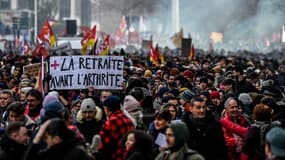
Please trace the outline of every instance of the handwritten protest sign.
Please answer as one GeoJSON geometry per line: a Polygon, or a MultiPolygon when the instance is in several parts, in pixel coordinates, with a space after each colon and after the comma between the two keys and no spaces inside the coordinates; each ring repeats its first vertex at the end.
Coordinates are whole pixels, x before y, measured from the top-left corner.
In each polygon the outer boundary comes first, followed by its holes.
{"type": "MultiPolygon", "coordinates": [[[[41,67],[41,63],[33,63],[35,64],[30,64],[23,67],[23,72],[24,74],[28,74],[29,75],[33,78],[37,77],[40,69],[41,67]]],[[[46,71],[46,66],[45,68],[45,73],[46,71]]]]}
{"type": "Polygon", "coordinates": [[[49,85],[51,90],[54,89],[66,90],[71,89],[83,89],[92,86],[98,89],[122,89],[121,85],[123,81],[123,67],[124,63],[123,56],[56,56],[50,57],[49,72],[50,70],[51,79],[49,85]]]}

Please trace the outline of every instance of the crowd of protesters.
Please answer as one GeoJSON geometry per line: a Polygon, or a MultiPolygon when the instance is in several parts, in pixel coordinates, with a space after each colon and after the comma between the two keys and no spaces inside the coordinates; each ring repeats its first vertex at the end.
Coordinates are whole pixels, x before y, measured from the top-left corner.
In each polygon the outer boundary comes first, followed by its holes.
{"type": "MultiPolygon", "coordinates": [[[[200,53],[191,61],[184,57],[173,56],[165,57],[166,63],[160,66],[151,66],[147,57],[142,57],[120,53],[125,59],[124,66],[122,90],[98,90],[91,86],[78,90],[46,90],[44,95],[35,88],[37,79],[28,74],[23,72],[23,66],[39,62],[40,57],[22,56],[16,56],[12,54],[6,54],[2,56],[0,70],[0,122],[1,126],[0,155],[0,160],[31,159],[62,159],[70,160],[74,159],[121,160],[251,160],[261,160],[265,159],[276,160],[285,159],[285,61],[271,58],[267,55],[251,54],[247,55],[236,52],[225,56],[212,53],[200,53]]],[[[47,74],[44,81],[49,82],[49,78],[47,74]]]]}

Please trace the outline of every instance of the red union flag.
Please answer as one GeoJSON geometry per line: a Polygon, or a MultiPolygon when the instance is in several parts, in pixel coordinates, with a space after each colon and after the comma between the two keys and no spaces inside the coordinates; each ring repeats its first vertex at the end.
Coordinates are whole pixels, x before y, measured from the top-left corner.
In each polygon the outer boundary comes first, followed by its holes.
{"type": "Polygon", "coordinates": [[[105,32],[101,31],[101,33],[100,31],[102,39],[107,39],[105,38],[109,36],[109,41],[110,45],[109,43],[110,47],[111,48],[115,48],[115,41],[110,35],[105,32]]]}
{"type": "Polygon", "coordinates": [[[47,42],[49,45],[54,46],[56,41],[55,36],[50,25],[48,21],[45,21],[45,22],[40,33],[39,32],[38,38],[42,41],[47,42]]]}
{"type": "Polygon", "coordinates": [[[116,35],[115,40],[116,44],[124,44],[126,43],[125,32],[127,27],[127,23],[124,15],[121,20],[120,24],[116,31],[116,35]]]}
{"type": "Polygon", "coordinates": [[[194,45],[193,43],[189,54],[188,60],[189,58],[190,61],[194,59],[195,55],[195,50],[194,45]]]}
{"type": "Polygon", "coordinates": [[[96,25],[94,25],[94,27],[88,32],[84,36],[81,41],[82,48],[81,53],[84,54],[85,54],[88,48],[88,47],[93,46],[96,41],[97,41],[96,30],[96,25]]]}
{"type": "Polygon", "coordinates": [[[151,41],[150,48],[150,62],[156,66],[159,66],[157,54],[155,53],[155,49],[154,49],[151,41]]]}
{"type": "Polygon", "coordinates": [[[119,27],[123,33],[126,29],[127,27],[127,24],[125,16],[123,16],[120,23],[120,27],[119,27]]]}
{"type": "Polygon", "coordinates": [[[46,56],[47,58],[48,56],[49,55],[47,51],[42,44],[37,44],[37,45],[33,52],[32,51],[32,56],[43,56],[45,60],[46,56]]]}
{"type": "Polygon", "coordinates": [[[105,36],[104,42],[101,44],[97,55],[104,56],[108,55],[110,46],[110,37],[108,34],[106,38],[105,36]]]}
{"type": "Polygon", "coordinates": [[[90,29],[86,26],[80,26],[80,29],[83,34],[83,36],[86,36],[90,31],[90,29]]]}

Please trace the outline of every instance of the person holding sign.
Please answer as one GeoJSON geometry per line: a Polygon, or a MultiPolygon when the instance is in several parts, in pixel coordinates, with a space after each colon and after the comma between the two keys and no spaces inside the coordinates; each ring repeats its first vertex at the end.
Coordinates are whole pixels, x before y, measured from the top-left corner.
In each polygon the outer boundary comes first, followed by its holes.
{"type": "Polygon", "coordinates": [[[163,150],[167,148],[166,138],[165,135],[165,131],[168,124],[170,123],[171,119],[171,113],[167,110],[162,110],[164,111],[157,112],[154,117],[155,120],[151,123],[148,130],[148,134],[150,134],[153,138],[155,142],[154,146],[151,147],[153,147],[153,151],[156,155],[160,152],[159,151],[163,150]]]}

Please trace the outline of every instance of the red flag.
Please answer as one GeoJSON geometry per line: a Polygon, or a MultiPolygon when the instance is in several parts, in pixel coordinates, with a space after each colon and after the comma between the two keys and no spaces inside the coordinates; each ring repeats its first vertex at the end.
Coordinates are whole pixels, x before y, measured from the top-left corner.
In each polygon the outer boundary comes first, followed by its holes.
{"type": "Polygon", "coordinates": [[[195,57],[195,50],[194,45],[193,43],[189,54],[189,59],[190,61],[194,59],[195,57]]]}
{"type": "Polygon", "coordinates": [[[49,55],[47,51],[42,44],[37,44],[37,45],[33,52],[32,51],[32,56],[43,56],[45,60],[46,56],[47,58],[48,56],[49,55]]]}
{"type": "Polygon", "coordinates": [[[102,32],[100,32],[101,34],[102,39],[105,39],[108,35],[109,37],[110,48],[115,48],[115,41],[110,35],[105,32],[100,31],[102,32]]]}
{"type": "Polygon", "coordinates": [[[40,92],[42,93],[43,96],[44,94],[44,89],[43,85],[44,79],[44,63],[45,65],[44,61],[44,57],[42,57],[41,64],[40,68],[39,69],[37,80],[34,88],[40,92]]]}
{"type": "Polygon", "coordinates": [[[165,63],[164,56],[165,55],[161,54],[158,44],[157,42],[155,50],[155,54],[158,60],[158,64],[162,64],[163,65],[165,63]]]}
{"type": "Polygon", "coordinates": [[[119,26],[122,32],[124,32],[126,30],[127,26],[127,24],[125,16],[123,16],[120,23],[120,26],[119,26]]]}
{"type": "Polygon", "coordinates": [[[103,56],[108,55],[110,46],[110,35],[106,35],[108,36],[104,39],[104,41],[101,45],[99,49],[98,54],[99,55],[103,56]]]}
{"type": "Polygon", "coordinates": [[[84,54],[86,53],[88,47],[90,46],[94,46],[94,42],[95,43],[97,39],[96,32],[96,25],[94,25],[94,27],[82,38],[81,42],[82,48],[81,53],[84,54]]]}
{"type": "Polygon", "coordinates": [[[126,42],[125,37],[125,33],[127,26],[127,25],[126,21],[125,16],[123,16],[120,23],[119,28],[117,28],[116,32],[116,36],[115,38],[116,44],[125,44],[126,42]]]}
{"type": "Polygon", "coordinates": [[[84,46],[84,44],[86,44],[88,40],[93,39],[97,38],[96,37],[96,26],[95,24],[91,30],[90,30],[87,28],[83,27],[82,29],[84,29],[83,33],[85,34],[82,39],[81,41],[81,45],[84,46]]]}
{"type": "Polygon", "coordinates": [[[55,45],[56,39],[55,41],[55,36],[50,25],[48,21],[45,21],[45,22],[40,33],[39,32],[38,38],[43,41],[48,43],[48,44],[52,46],[55,45]]]}
{"type": "Polygon", "coordinates": [[[158,58],[155,52],[155,49],[154,49],[151,41],[150,48],[150,61],[156,66],[160,65],[158,63],[158,58]]]}
{"type": "Polygon", "coordinates": [[[83,36],[87,35],[90,31],[90,29],[86,26],[80,26],[80,29],[83,34],[83,36]]]}

